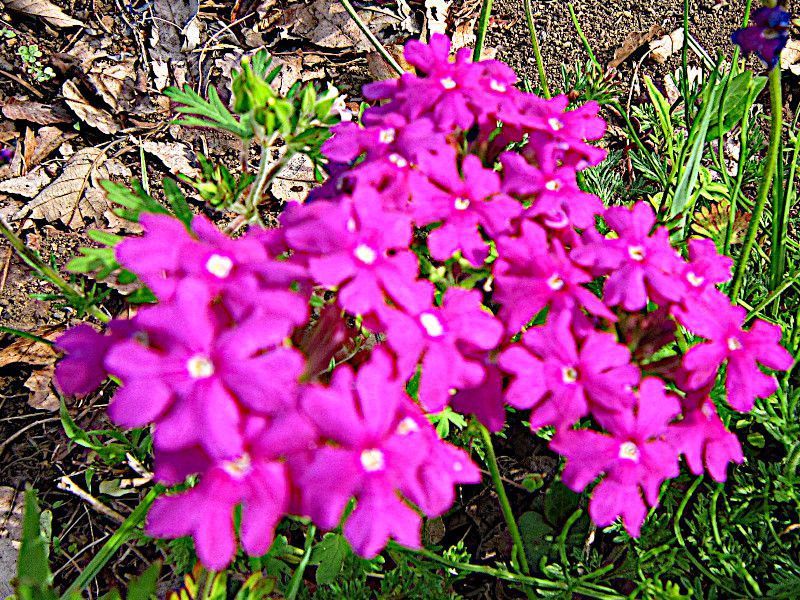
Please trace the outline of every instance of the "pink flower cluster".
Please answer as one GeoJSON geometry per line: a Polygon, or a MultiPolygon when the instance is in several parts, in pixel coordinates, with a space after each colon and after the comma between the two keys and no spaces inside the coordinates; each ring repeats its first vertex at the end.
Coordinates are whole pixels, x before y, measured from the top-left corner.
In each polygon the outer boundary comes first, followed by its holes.
{"type": "Polygon", "coordinates": [[[145,236],[120,243],[116,257],[154,292],[160,302],[100,334],[83,324],[58,340],[67,357],[58,365],[57,380],[66,393],[88,393],[110,373],[122,382],[108,410],[114,422],[131,428],[154,424],[155,476],[162,483],[175,484],[196,473],[198,483],[187,491],[159,498],[149,517],[148,532],[165,537],[193,535],[202,561],[213,569],[229,563],[236,549],[233,508],[242,504],[241,544],[250,555],[266,552],[276,523],[286,513],[306,515],[327,530],[344,520],[344,533],[361,556],[375,556],[390,538],[419,548],[420,513],[439,516],[452,505],[455,484],[477,482],[481,475],[465,452],[440,440],[424,414],[447,407],[473,414],[495,432],[504,426],[506,405],[530,411],[531,428],[554,427],[551,447],[566,458],[563,481],[577,492],[599,479],[590,502],[590,514],[601,527],[620,517],[631,535],[638,535],[649,506],[656,506],[662,482],[677,475],[682,454],[690,470],[724,480],[728,463],[742,461],[740,442],[724,426],[709,395],[723,367],[729,406],[743,412],[776,390],[776,381],[759,368],[787,369],[793,359],[780,345],[781,330],[760,320],[745,330],[745,314],[715,287],[728,279],[731,264],[706,240],[691,240],[686,259],[673,249],[648,204],[605,208],[600,200],[577,187],[577,172],[604,159],[605,152],[587,143],[603,136],[606,126],[593,102],[569,111],[566,96],[547,100],[517,90],[514,71],[497,61],[470,62],[466,49],[451,58],[449,39],[435,34],[428,44],[408,42],[405,59],[419,72],[365,86],[365,96],[381,103],[363,112],[362,124],[342,123],[323,147],[332,177],[304,204],[291,203],[276,230],[253,230],[231,241],[199,216],[188,233],[178,221],[161,215],[142,215],[145,236]],[[703,340],[683,355],[672,352],[679,326],[703,340]],[[418,376],[418,398],[409,398],[406,384],[418,376]],[[308,310],[311,297],[327,299],[322,309],[308,310]]]}

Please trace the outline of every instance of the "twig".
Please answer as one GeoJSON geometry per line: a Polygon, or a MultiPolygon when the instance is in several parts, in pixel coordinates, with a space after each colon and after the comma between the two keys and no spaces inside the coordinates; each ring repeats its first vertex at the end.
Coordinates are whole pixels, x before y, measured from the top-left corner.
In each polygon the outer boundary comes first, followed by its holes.
{"type": "Polygon", "coordinates": [[[50,422],[61,420],[57,417],[52,417],[50,418],[43,419],[27,425],[10,436],[0,444],[0,456],[2,455],[8,445],[15,440],[21,436],[27,431],[36,426],[50,422]]]}
{"type": "Polygon", "coordinates": [[[96,498],[75,484],[67,475],[61,477],[57,485],[59,489],[66,491],[82,499],[99,513],[105,515],[121,525],[125,521],[125,517],[116,511],[105,505],[96,498]]]}
{"type": "Polygon", "coordinates": [[[392,57],[375,36],[368,28],[348,0],[338,0],[358,27],[365,35],[376,50],[381,56],[392,68],[398,75],[402,75],[404,71],[397,61],[392,57]]]}

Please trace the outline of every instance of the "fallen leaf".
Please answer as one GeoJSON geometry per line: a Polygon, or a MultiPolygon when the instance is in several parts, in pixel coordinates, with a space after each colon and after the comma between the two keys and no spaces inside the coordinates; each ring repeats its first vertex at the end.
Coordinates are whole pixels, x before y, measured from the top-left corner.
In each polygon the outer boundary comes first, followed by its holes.
{"type": "Polygon", "coordinates": [[[42,125],[50,125],[58,123],[69,123],[74,120],[69,113],[63,108],[59,106],[54,106],[33,101],[12,97],[7,99],[2,108],[2,112],[5,117],[14,120],[22,120],[42,125]]]}
{"type": "Polygon", "coordinates": [[[27,198],[32,198],[38,194],[52,179],[42,168],[36,169],[25,175],[11,178],[0,182],[0,192],[21,196],[27,198]]]}
{"type": "Polygon", "coordinates": [[[800,75],[800,40],[790,39],[781,53],[780,60],[781,69],[789,71],[796,75],[800,75]]]}
{"type": "Polygon", "coordinates": [[[184,83],[190,68],[194,72],[199,56],[190,52],[199,44],[198,20],[199,0],[154,0],[151,5],[154,16],[149,42],[151,47],[150,51],[157,89],[163,89],[163,86],[169,83],[170,75],[173,83],[180,85],[184,83]]]}
{"type": "Polygon", "coordinates": [[[34,370],[23,385],[31,392],[27,402],[30,407],[39,410],[43,410],[52,412],[58,410],[60,406],[60,402],[52,387],[52,381],[55,369],[55,365],[50,365],[42,369],[34,370]]]}
{"type": "Polygon", "coordinates": [[[64,28],[80,26],[85,27],[84,23],[65,14],[62,9],[47,0],[4,0],[5,8],[25,15],[37,17],[44,20],[55,27],[64,28]]]}
{"type": "MultiPolygon", "coordinates": [[[[13,364],[24,364],[36,366],[43,366],[53,364],[57,357],[57,353],[51,345],[27,338],[19,338],[0,351],[0,368],[13,364]]],[[[62,332],[63,328],[51,327],[36,329],[31,333],[52,341],[62,332]]]]}
{"type": "Polygon", "coordinates": [[[682,49],[684,42],[684,33],[682,28],[677,30],[656,40],[651,41],[649,45],[650,53],[651,58],[660,64],[664,64],[668,58],[682,49]]]}
{"type": "Polygon", "coordinates": [[[607,66],[607,70],[617,69],[624,61],[645,44],[664,31],[659,24],[653,24],[647,32],[630,32],[623,41],[621,46],[615,50],[614,56],[607,66]]]}
{"type": "Polygon", "coordinates": [[[78,117],[82,121],[88,125],[97,129],[106,134],[112,134],[117,132],[120,128],[113,118],[110,113],[93,105],[83,96],[74,80],[70,79],[65,81],[62,87],[62,93],[68,105],[78,117]]]}
{"type": "Polygon", "coordinates": [[[452,0],[425,0],[426,22],[429,36],[435,33],[446,34],[448,16],[452,0]]]}
{"type": "Polygon", "coordinates": [[[108,179],[113,171],[121,178],[130,178],[130,171],[116,160],[110,160],[103,164],[98,164],[103,152],[96,148],[84,148],[74,154],[61,174],[38,194],[32,201],[15,214],[15,219],[25,218],[42,219],[51,222],[58,220],[73,229],[82,228],[86,220],[93,219],[97,224],[102,225],[102,219],[110,209],[103,193],[99,189],[99,180],[108,179]]]}
{"type": "Polygon", "coordinates": [[[32,154],[28,163],[29,168],[38,165],[50,156],[55,150],[59,148],[66,142],[78,136],[74,131],[64,132],[56,127],[48,126],[40,128],[37,132],[34,139],[35,145],[32,154]]]}
{"type": "Polygon", "coordinates": [[[171,174],[176,175],[182,174],[194,178],[200,176],[200,171],[192,162],[194,158],[193,154],[187,145],[177,142],[167,142],[145,141],[141,145],[144,151],[158,158],[170,172],[171,174]]]}
{"type": "Polygon", "coordinates": [[[276,177],[271,188],[271,193],[278,199],[283,201],[296,200],[304,200],[310,190],[315,184],[313,164],[308,157],[302,154],[298,154],[289,160],[285,168],[281,172],[280,176],[276,177]]]}

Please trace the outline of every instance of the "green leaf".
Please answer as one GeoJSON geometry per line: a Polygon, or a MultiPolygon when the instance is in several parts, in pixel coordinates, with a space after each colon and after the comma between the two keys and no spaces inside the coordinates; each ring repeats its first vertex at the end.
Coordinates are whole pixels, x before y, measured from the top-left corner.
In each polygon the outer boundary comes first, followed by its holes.
{"type": "Polygon", "coordinates": [[[208,127],[226,130],[243,139],[249,139],[253,137],[253,130],[239,121],[235,117],[221,101],[217,92],[213,86],[208,89],[208,102],[188,86],[184,85],[183,89],[172,87],[167,88],[164,92],[169,98],[181,105],[176,109],[178,113],[193,115],[176,121],[179,125],[208,127]]]}
{"type": "Polygon", "coordinates": [[[342,569],[345,560],[350,553],[350,546],[342,534],[327,533],[324,537],[313,549],[310,564],[318,565],[316,573],[316,580],[317,584],[322,585],[333,583],[337,578],[342,569]]]}
{"type": "Polygon", "coordinates": [[[52,587],[53,576],[48,563],[49,545],[47,538],[42,534],[41,523],[41,515],[35,490],[29,487],[25,490],[25,505],[23,521],[23,529],[17,568],[17,597],[21,600],[54,600],[57,596],[52,587]]]}
{"type": "Polygon", "coordinates": [[[119,216],[130,221],[138,222],[139,216],[142,212],[146,212],[160,214],[169,214],[168,210],[162,206],[145,191],[137,180],[132,181],[132,189],[123,184],[112,182],[113,181],[103,180],[100,185],[107,191],[107,198],[109,202],[120,205],[124,208],[116,211],[119,216]]]}
{"type": "Polygon", "coordinates": [[[68,438],[79,445],[90,449],[97,450],[99,446],[93,442],[86,432],[79,427],[70,416],[63,398],[60,403],[60,417],[63,429],[68,438]]]}
{"type": "Polygon", "coordinates": [[[745,71],[731,79],[727,78],[718,84],[723,88],[727,80],[727,86],[721,108],[722,114],[722,128],[719,124],[719,106],[711,118],[706,138],[707,142],[714,140],[727,133],[738,123],[742,120],[745,112],[749,110],[756,98],[764,88],[768,78],[759,76],[754,77],[752,71],[745,71]]]}
{"type": "Polygon", "coordinates": [[[175,180],[169,178],[165,178],[162,183],[166,198],[169,202],[176,217],[190,230],[191,224],[194,215],[189,206],[186,199],[175,180]]]}
{"type": "Polygon", "coordinates": [[[655,109],[667,146],[667,151],[670,156],[674,156],[674,147],[673,143],[674,135],[674,130],[670,113],[670,107],[669,103],[662,93],[657,89],[650,78],[645,76],[644,81],[646,85],[650,99],[655,109]]]}
{"type": "Polygon", "coordinates": [[[126,600],[149,600],[156,597],[156,588],[161,568],[161,561],[156,561],[145,570],[140,576],[132,578],[129,583],[128,587],[126,600]]]}

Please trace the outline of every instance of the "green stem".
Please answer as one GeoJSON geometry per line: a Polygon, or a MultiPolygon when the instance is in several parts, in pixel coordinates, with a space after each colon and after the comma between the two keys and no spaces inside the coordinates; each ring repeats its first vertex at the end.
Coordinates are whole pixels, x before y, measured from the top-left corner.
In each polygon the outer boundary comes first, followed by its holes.
{"type": "Polygon", "coordinates": [[[300,586],[303,580],[305,570],[311,558],[312,548],[317,528],[313,525],[309,525],[306,534],[304,549],[302,558],[295,570],[291,579],[286,596],[286,600],[294,600],[299,592],[300,586]]]}
{"type": "Polygon", "coordinates": [[[501,507],[502,512],[512,538],[515,550],[512,554],[512,564],[522,572],[526,574],[530,573],[521,536],[505,490],[499,470],[496,456],[489,431],[483,425],[479,426],[486,453],[487,463],[501,507]]]}
{"type": "Polygon", "coordinates": [[[19,337],[28,339],[44,344],[52,346],[54,343],[53,341],[39,336],[26,331],[20,330],[13,328],[4,326],[0,326],[0,332],[5,333],[19,337]]]}
{"type": "Polygon", "coordinates": [[[580,39],[593,65],[598,69],[602,71],[602,68],[593,52],[592,48],[579,23],[572,3],[568,3],[567,7],[573,24],[580,39]]]}
{"type": "Polygon", "coordinates": [[[769,82],[771,113],[770,140],[762,179],[751,219],[742,251],[737,264],[731,288],[731,300],[735,305],[738,300],[750,254],[755,243],[764,209],[771,189],[774,175],[776,170],[782,129],[782,110],[781,70],[776,67],[769,72],[769,82]]]}
{"type": "Polygon", "coordinates": [[[135,534],[135,530],[144,520],[150,507],[160,493],[164,491],[163,486],[157,485],[149,490],[147,494],[114,534],[109,539],[64,593],[60,600],[69,600],[87,588],[122,545],[131,539],[135,534]]]}
{"type": "Polygon", "coordinates": [[[744,113],[742,120],[740,136],[740,154],[737,169],[737,173],[734,188],[731,195],[729,212],[724,245],[723,253],[728,256],[730,255],[730,249],[735,223],[738,199],[741,190],[747,157],[747,148],[749,129],[749,118],[750,112],[748,108],[744,113]]]}
{"type": "MultiPolygon", "coordinates": [[[[59,289],[71,304],[79,304],[87,301],[83,293],[76,289],[55,270],[38,256],[35,252],[28,248],[22,240],[4,221],[0,218],[0,232],[9,242],[12,247],[27,265],[35,271],[43,278],[59,289]]],[[[103,323],[109,322],[111,317],[94,305],[89,305],[86,309],[88,313],[103,323]]]]}
{"type": "Polygon", "coordinates": [[[548,85],[547,78],[539,43],[532,12],[531,0],[524,0],[524,8],[532,46],[536,63],[537,70],[539,77],[539,81],[543,96],[547,99],[551,99],[551,94],[548,85]]]}
{"type": "Polygon", "coordinates": [[[360,30],[361,30],[376,50],[387,63],[398,75],[402,75],[404,71],[400,65],[388,52],[381,43],[369,29],[360,17],[348,0],[338,0],[341,4],[360,30]]]}
{"type": "Polygon", "coordinates": [[[478,62],[481,58],[484,44],[487,32],[493,4],[493,0],[483,0],[477,28],[475,45],[473,53],[473,61],[478,62]]]}

